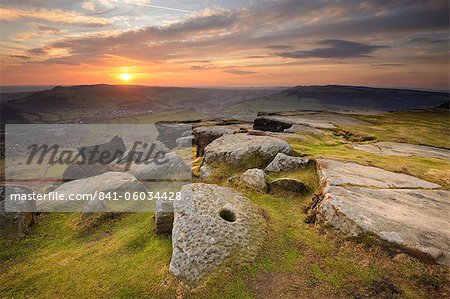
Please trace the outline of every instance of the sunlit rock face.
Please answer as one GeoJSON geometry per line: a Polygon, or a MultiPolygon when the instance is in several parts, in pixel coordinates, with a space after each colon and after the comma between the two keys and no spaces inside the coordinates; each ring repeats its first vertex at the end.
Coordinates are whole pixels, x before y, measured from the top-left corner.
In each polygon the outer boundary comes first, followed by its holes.
{"type": "Polygon", "coordinates": [[[276,138],[268,136],[256,136],[244,134],[234,134],[232,135],[225,135],[215,140],[205,148],[204,161],[209,164],[220,163],[225,163],[231,165],[245,165],[249,167],[264,167],[268,165],[279,152],[289,154],[291,151],[291,147],[286,141],[276,138]]]}

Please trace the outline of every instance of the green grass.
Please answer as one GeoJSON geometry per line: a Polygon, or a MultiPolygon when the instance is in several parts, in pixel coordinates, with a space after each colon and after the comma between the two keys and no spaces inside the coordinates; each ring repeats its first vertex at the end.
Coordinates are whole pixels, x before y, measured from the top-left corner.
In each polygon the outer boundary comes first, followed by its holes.
{"type": "MultiPolygon", "coordinates": [[[[269,181],[285,176],[302,180],[311,192],[302,196],[271,195],[233,186],[260,207],[268,224],[267,236],[255,261],[247,265],[230,265],[222,271],[210,277],[195,289],[191,289],[174,278],[169,271],[171,252],[171,239],[155,235],[154,219],[151,213],[131,213],[103,219],[88,227],[80,223],[80,214],[64,213],[53,213],[42,215],[30,236],[16,241],[0,240],[0,298],[59,298],[63,297],[90,298],[331,298],[355,298],[369,294],[373,297],[432,298],[446,297],[450,293],[449,270],[443,266],[424,264],[404,254],[394,255],[374,244],[368,245],[340,239],[337,234],[305,223],[305,209],[310,203],[318,184],[314,166],[310,165],[304,169],[280,174],[269,173],[269,181]]],[[[448,189],[450,185],[448,172],[450,168],[449,162],[439,159],[420,157],[383,157],[352,149],[351,143],[327,130],[324,136],[306,135],[299,139],[290,141],[295,151],[314,157],[326,157],[341,160],[348,160],[411,174],[441,184],[448,189]]],[[[400,141],[444,147],[448,147],[440,131],[449,123],[443,115],[420,116],[420,121],[415,121],[412,113],[373,116],[359,116],[367,121],[380,122],[378,126],[341,128],[363,135],[368,134],[376,136],[378,140],[400,141]]],[[[245,170],[221,165],[218,174],[212,177],[208,182],[228,186],[227,177],[245,170]]]]}

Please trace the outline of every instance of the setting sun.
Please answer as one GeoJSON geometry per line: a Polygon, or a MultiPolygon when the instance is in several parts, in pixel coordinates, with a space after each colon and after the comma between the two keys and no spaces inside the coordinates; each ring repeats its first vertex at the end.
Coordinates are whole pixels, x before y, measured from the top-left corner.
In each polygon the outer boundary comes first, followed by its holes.
{"type": "Polygon", "coordinates": [[[124,73],[120,74],[120,79],[123,81],[130,81],[132,79],[132,75],[128,73],[124,73]]]}

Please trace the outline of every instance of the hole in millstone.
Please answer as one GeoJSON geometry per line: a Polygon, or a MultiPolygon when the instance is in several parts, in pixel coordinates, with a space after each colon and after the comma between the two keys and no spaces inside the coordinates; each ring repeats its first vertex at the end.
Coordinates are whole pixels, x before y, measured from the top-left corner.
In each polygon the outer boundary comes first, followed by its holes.
{"type": "Polygon", "coordinates": [[[219,213],[220,217],[226,221],[229,222],[235,222],[236,220],[236,218],[235,213],[227,209],[222,209],[219,213]]]}

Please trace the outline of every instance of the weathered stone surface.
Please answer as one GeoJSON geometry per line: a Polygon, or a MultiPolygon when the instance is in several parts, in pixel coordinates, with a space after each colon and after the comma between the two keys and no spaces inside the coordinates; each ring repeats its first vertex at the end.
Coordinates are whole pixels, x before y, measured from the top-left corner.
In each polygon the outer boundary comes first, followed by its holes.
{"type": "Polygon", "coordinates": [[[205,147],[213,141],[220,137],[224,135],[232,134],[236,131],[222,126],[210,126],[208,127],[198,127],[193,130],[194,137],[197,148],[197,157],[203,156],[204,154],[205,147]]]}
{"type": "Polygon", "coordinates": [[[287,154],[291,152],[291,147],[287,142],[273,137],[263,136],[255,136],[244,134],[235,134],[231,135],[225,135],[215,140],[205,148],[205,156],[204,161],[209,164],[218,163],[226,163],[232,165],[241,165],[245,163],[250,167],[257,167],[266,166],[280,152],[287,154]]]}
{"type": "Polygon", "coordinates": [[[169,270],[176,276],[193,285],[197,284],[204,276],[217,270],[221,266],[229,262],[244,263],[252,261],[255,257],[264,238],[265,226],[265,221],[257,207],[247,198],[231,189],[211,184],[193,184],[183,186],[181,193],[181,200],[174,202],[174,223],[172,235],[173,252],[169,270]]]}
{"type": "Polygon", "coordinates": [[[309,163],[309,159],[305,159],[303,158],[290,156],[283,153],[278,153],[276,157],[270,163],[265,169],[266,172],[283,172],[292,171],[297,169],[304,168],[309,163]]]}
{"type": "Polygon", "coordinates": [[[170,235],[172,232],[174,219],[173,206],[173,201],[161,200],[157,200],[155,207],[155,215],[156,233],[160,235],[170,235]]]}
{"type": "Polygon", "coordinates": [[[188,180],[192,178],[192,173],[190,168],[184,161],[181,157],[174,152],[172,152],[165,155],[164,158],[158,159],[149,163],[138,164],[131,172],[135,177],[142,181],[147,180],[188,180]]]}
{"type": "Polygon", "coordinates": [[[89,163],[95,163],[108,164],[123,157],[127,149],[124,142],[122,138],[116,135],[109,141],[101,144],[82,147],[77,149],[81,156],[85,161],[89,161],[89,163]],[[107,155],[104,154],[107,153],[107,155]]]}
{"type": "Polygon", "coordinates": [[[176,140],[186,134],[186,132],[192,130],[192,125],[187,123],[179,122],[165,122],[155,122],[155,126],[159,133],[157,140],[161,141],[164,145],[170,149],[177,147],[176,140]]]}
{"type": "Polygon", "coordinates": [[[317,111],[308,111],[306,112],[295,112],[273,113],[258,113],[258,117],[254,120],[254,129],[258,130],[278,132],[282,132],[287,129],[289,129],[294,125],[301,125],[321,129],[332,129],[337,127],[334,125],[370,125],[370,123],[346,116],[341,114],[317,111]]]}
{"type": "Polygon", "coordinates": [[[442,264],[450,265],[450,223],[449,219],[450,211],[448,200],[450,196],[450,191],[436,190],[390,189],[373,189],[362,187],[345,187],[331,186],[320,207],[317,217],[317,221],[332,226],[345,236],[352,237],[374,236],[381,241],[409,252],[417,256],[427,258],[442,264]]]}
{"type": "Polygon", "coordinates": [[[176,140],[177,147],[192,147],[192,146],[194,143],[194,136],[184,136],[186,137],[181,137],[176,140]]]}
{"type": "Polygon", "coordinates": [[[63,174],[62,179],[64,181],[76,180],[99,175],[105,173],[105,172],[118,171],[121,169],[117,166],[106,164],[95,163],[93,164],[72,164],[67,167],[63,174]]]}
{"type": "Polygon", "coordinates": [[[377,143],[353,145],[353,148],[365,151],[371,153],[386,156],[392,155],[393,156],[418,156],[431,157],[450,160],[450,150],[446,149],[437,148],[429,146],[416,145],[404,143],[388,142],[377,142],[377,143]]]}
{"type": "Polygon", "coordinates": [[[416,256],[444,264],[450,264],[450,224],[448,216],[450,212],[448,201],[450,191],[438,190],[424,190],[423,188],[438,188],[438,185],[407,175],[394,173],[373,167],[369,167],[350,162],[340,162],[332,160],[317,160],[317,167],[322,189],[322,201],[317,204],[315,217],[317,222],[333,227],[347,237],[357,237],[362,240],[368,238],[376,240],[397,250],[401,249],[416,256]]]}
{"type": "Polygon", "coordinates": [[[35,221],[35,217],[36,205],[35,201],[12,201],[7,195],[14,194],[30,194],[34,191],[30,188],[25,186],[11,185],[6,185],[4,190],[2,185],[0,191],[0,237],[12,239],[24,236],[35,221]]]}
{"type": "Polygon", "coordinates": [[[317,164],[320,176],[327,180],[329,185],[348,185],[367,186],[381,188],[422,188],[431,189],[440,187],[438,184],[432,183],[406,174],[390,172],[376,167],[366,166],[353,162],[343,162],[332,160],[322,159],[318,159],[317,164]]]}
{"type": "Polygon", "coordinates": [[[157,140],[154,140],[145,142],[141,144],[136,144],[134,150],[130,150],[127,154],[125,158],[120,162],[122,163],[128,161],[140,162],[147,161],[150,159],[161,156],[163,154],[169,153],[170,151],[161,141],[157,140]]]}
{"type": "Polygon", "coordinates": [[[246,186],[263,192],[267,192],[268,190],[268,186],[266,180],[266,176],[263,170],[255,168],[251,169],[249,169],[242,174],[240,175],[229,178],[229,182],[232,183],[242,184],[246,186]]]}
{"type": "Polygon", "coordinates": [[[200,178],[202,179],[206,179],[210,177],[213,173],[213,172],[212,168],[208,165],[207,164],[203,164],[200,168],[199,170],[200,172],[200,178]]]}
{"type": "Polygon", "coordinates": [[[308,190],[305,184],[302,182],[298,180],[290,178],[281,178],[271,182],[269,185],[269,192],[272,193],[279,193],[288,192],[292,193],[303,194],[307,192],[308,190]]]}
{"type": "Polygon", "coordinates": [[[325,132],[323,130],[319,129],[306,125],[297,124],[293,124],[290,128],[284,130],[284,133],[310,133],[318,135],[322,134],[325,132]]]}
{"type": "MultiPolygon", "coordinates": [[[[103,194],[116,192],[120,194],[124,192],[145,192],[146,190],[145,186],[132,175],[128,173],[118,172],[106,172],[106,173],[96,176],[78,180],[71,181],[63,184],[53,191],[63,195],[68,199],[70,194],[89,194],[93,195],[103,192],[103,194]]],[[[47,202],[42,204],[46,204],[45,210],[66,211],[75,211],[78,206],[82,212],[87,202],[70,201],[61,203],[55,202],[47,202]]],[[[98,211],[96,203],[93,203],[92,210],[98,211]]],[[[88,207],[86,211],[90,209],[90,207],[88,207]]],[[[108,212],[109,210],[104,211],[108,212]]]]}

